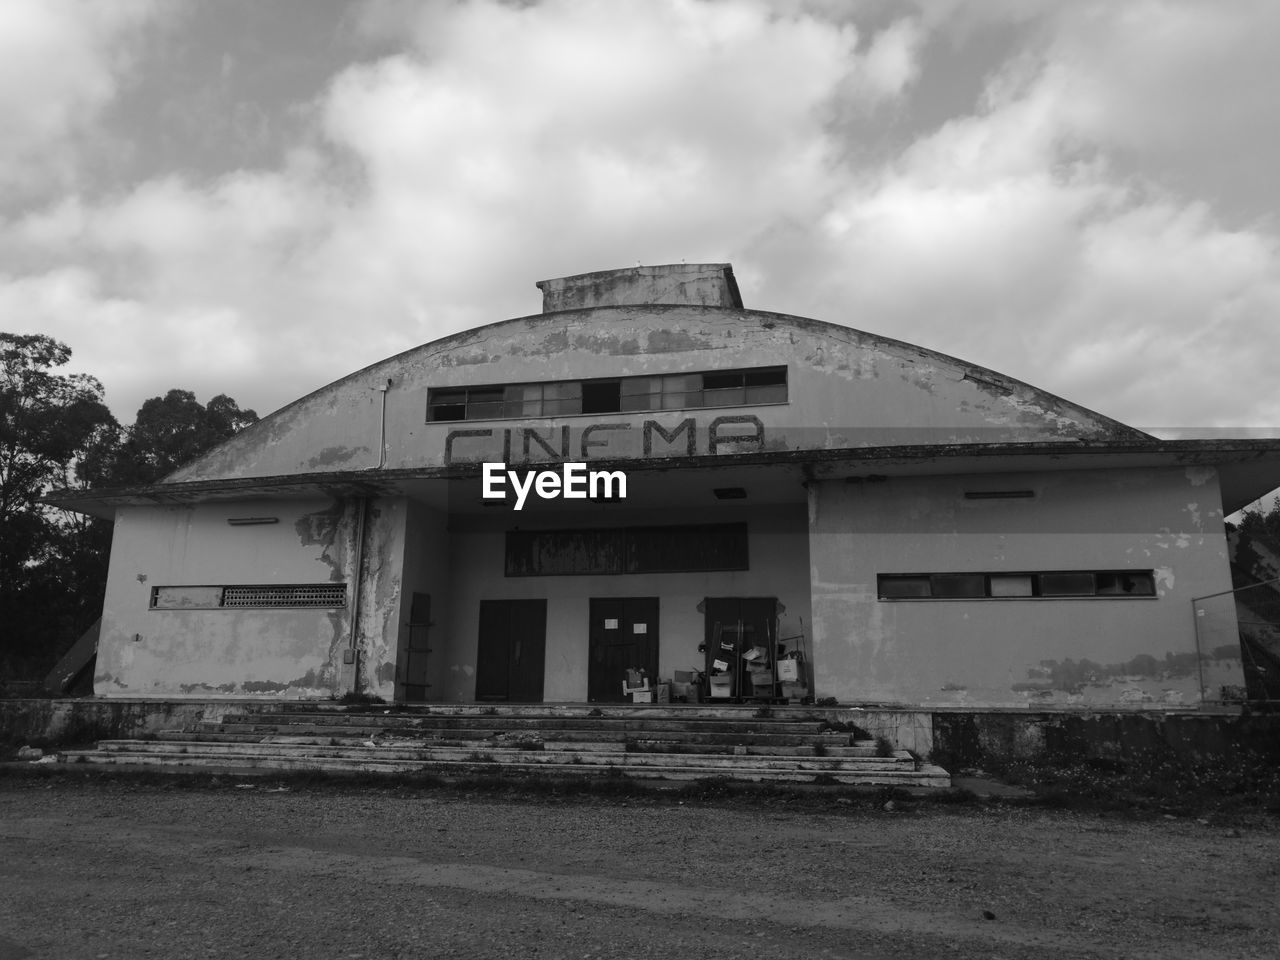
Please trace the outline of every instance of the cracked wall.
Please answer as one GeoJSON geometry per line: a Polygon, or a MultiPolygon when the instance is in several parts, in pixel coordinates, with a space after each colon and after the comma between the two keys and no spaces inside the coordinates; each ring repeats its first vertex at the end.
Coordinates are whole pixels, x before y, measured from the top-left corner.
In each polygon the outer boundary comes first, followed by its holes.
{"type": "Polygon", "coordinates": [[[117,513],[94,683],[95,694],[107,697],[174,697],[267,696],[285,699],[330,696],[337,691],[342,657],[350,627],[349,608],[207,609],[149,609],[152,586],[349,583],[353,555],[355,519],[352,502],[316,499],[217,503],[176,507],[124,507],[117,513]],[[277,517],[276,524],[229,526],[229,517],[277,517]]]}

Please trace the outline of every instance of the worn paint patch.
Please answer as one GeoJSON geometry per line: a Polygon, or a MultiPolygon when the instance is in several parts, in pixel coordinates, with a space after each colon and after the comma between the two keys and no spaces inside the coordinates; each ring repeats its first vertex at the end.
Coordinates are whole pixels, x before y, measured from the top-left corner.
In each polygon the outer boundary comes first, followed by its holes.
{"type": "Polygon", "coordinates": [[[247,681],[242,684],[242,688],[244,692],[253,694],[262,693],[278,693],[287,690],[292,684],[269,681],[247,681]]]}
{"type": "Polygon", "coordinates": [[[715,346],[709,339],[696,337],[686,331],[680,330],[656,330],[649,333],[646,344],[648,353],[670,353],[708,349],[715,346]]]}
{"type": "Polygon", "coordinates": [[[331,446],[323,449],[318,453],[306,461],[307,468],[314,469],[339,465],[347,465],[362,455],[367,455],[372,451],[366,446],[351,447],[341,446],[331,446]]]}
{"type": "Polygon", "coordinates": [[[549,333],[534,344],[525,348],[525,352],[531,356],[553,356],[561,354],[569,349],[569,339],[567,330],[561,329],[549,333]]]}
{"type": "Polygon", "coordinates": [[[1189,482],[1193,486],[1202,486],[1214,479],[1217,473],[1216,468],[1212,467],[1198,466],[1189,466],[1185,468],[1185,474],[1189,482]]]}
{"type": "Polygon", "coordinates": [[[635,337],[625,338],[612,334],[590,333],[575,336],[572,341],[573,348],[597,354],[610,355],[635,355],[641,352],[640,342],[635,337]]]}
{"type": "Polygon", "coordinates": [[[1109,686],[1119,684],[1136,677],[1166,679],[1191,677],[1197,673],[1200,658],[1194,653],[1168,653],[1162,658],[1142,654],[1122,663],[1112,664],[1100,664],[1087,659],[1046,660],[1027,670],[1029,680],[1012,684],[1010,688],[1016,692],[1032,692],[1048,690],[1057,690],[1069,693],[1079,693],[1087,686],[1109,686]]]}

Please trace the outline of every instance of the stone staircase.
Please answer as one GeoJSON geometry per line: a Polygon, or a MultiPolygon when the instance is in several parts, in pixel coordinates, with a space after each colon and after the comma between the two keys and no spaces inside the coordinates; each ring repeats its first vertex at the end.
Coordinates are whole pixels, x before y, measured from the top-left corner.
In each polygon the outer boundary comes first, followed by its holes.
{"type": "Polygon", "coordinates": [[[343,706],[335,704],[294,703],[274,705],[268,712],[229,713],[216,721],[198,723],[188,729],[162,732],[157,739],[100,741],[95,749],[62,752],[61,762],[246,770],[414,773],[451,777],[485,774],[543,774],[553,776],[618,776],[647,779],[688,780],[720,777],[734,780],[915,787],[950,787],[947,771],[918,760],[902,749],[878,757],[876,743],[802,708],[776,708],[764,717],[750,707],[650,705],[416,706],[343,706]]]}

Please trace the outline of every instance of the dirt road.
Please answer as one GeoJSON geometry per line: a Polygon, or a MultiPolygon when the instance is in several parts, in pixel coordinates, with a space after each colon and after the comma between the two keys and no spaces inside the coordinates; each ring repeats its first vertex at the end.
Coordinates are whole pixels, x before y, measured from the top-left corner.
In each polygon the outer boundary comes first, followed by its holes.
{"type": "Polygon", "coordinates": [[[886,811],[857,804],[816,810],[774,801],[754,805],[668,799],[520,800],[439,790],[279,787],[261,780],[200,790],[61,777],[0,780],[0,958],[357,958],[476,957],[604,958],[1036,958],[1269,958],[1280,955],[1280,830],[1263,822],[1246,827],[1159,818],[1145,820],[977,805],[886,811]]]}

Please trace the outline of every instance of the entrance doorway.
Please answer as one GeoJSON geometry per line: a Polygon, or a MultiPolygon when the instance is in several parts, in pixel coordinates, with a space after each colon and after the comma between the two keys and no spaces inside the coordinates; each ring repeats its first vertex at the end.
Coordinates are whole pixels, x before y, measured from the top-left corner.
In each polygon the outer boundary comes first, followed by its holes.
{"type": "Polygon", "coordinates": [[[519,703],[537,703],[543,700],[545,661],[546,599],[496,600],[481,601],[480,608],[475,697],[477,701],[503,701],[519,703]]]}
{"type": "Polygon", "coordinates": [[[751,661],[760,667],[769,666],[776,656],[777,624],[777,598],[746,598],[722,597],[705,599],[705,620],[706,676],[727,678],[731,683],[731,697],[738,698],[752,696],[754,692],[749,678],[748,664],[742,657],[755,647],[762,647],[766,653],[759,660],[751,661]],[[722,669],[717,669],[717,662],[727,665],[722,669]]]}
{"type": "Polygon", "coordinates": [[[590,603],[588,698],[590,702],[626,702],[623,686],[628,668],[644,669],[651,682],[657,682],[659,636],[658,629],[659,599],[655,597],[641,598],[591,598],[590,603]]]}

